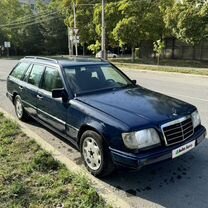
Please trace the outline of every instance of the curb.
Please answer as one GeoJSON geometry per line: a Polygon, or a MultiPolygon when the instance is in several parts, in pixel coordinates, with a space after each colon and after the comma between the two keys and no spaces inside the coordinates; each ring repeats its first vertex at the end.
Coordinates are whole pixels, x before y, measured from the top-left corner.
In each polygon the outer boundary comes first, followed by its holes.
{"type": "Polygon", "coordinates": [[[84,174],[90,181],[92,185],[97,191],[100,196],[106,201],[106,203],[116,208],[129,208],[131,207],[128,203],[118,196],[111,190],[106,187],[105,183],[96,178],[79,166],[74,162],[68,158],[38,135],[31,130],[23,123],[0,107],[0,112],[2,112],[6,118],[8,118],[16,122],[20,125],[22,131],[29,137],[35,140],[41,147],[42,148],[48,152],[51,153],[54,158],[55,159],[59,161],[66,166],[69,170],[78,174],[84,174]]]}

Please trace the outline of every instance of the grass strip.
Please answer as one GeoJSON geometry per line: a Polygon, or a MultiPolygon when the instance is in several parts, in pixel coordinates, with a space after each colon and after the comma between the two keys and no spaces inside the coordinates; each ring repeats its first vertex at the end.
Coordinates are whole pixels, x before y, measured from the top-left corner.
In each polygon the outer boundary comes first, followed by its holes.
{"type": "Polygon", "coordinates": [[[94,208],[102,208],[109,207],[90,184],[84,175],[79,175],[69,171],[64,165],[57,161],[47,152],[40,148],[40,147],[36,142],[25,135],[21,130],[18,124],[13,121],[6,119],[2,113],[0,113],[0,162],[1,166],[0,171],[0,207],[13,207],[18,208],[22,207],[39,208],[69,208],[87,208],[85,207],[94,208]]]}
{"type": "Polygon", "coordinates": [[[180,67],[162,66],[155,66],[149,65],[137,64],[121,63],[113,62],[117,67],[123,70],[141,70],[156,71],[169,72],[173,72],[187,74],[192,74],[199,75],[208,76],[208,68],[207,70],[205,69],[190,68],[184,67],[180,67]]]}

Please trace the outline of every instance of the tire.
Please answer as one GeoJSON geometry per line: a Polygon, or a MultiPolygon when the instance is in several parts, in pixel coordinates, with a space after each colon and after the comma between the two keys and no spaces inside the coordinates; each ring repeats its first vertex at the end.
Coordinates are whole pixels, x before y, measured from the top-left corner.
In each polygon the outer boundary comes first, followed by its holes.
{"type": "Polygon", "coordinates": [[[87,130],[82,134],[80,144],[80,149],[82,158],[87,169],[91,174],[97,177],[103,177],[109,175],[113,172],[115,168],[111,158],[109,150],[102,137],[97,133],[95,131],[87,130]]]}
{"type": "Polygon", "coordinates": [[[26,113],[22,104],[22,101],[20,96],[18,95],[17,94],[14,100],[14,103],[16,115],[19,120],[23,121],[27,121],[29,117],[27,113],[26,113]]]}

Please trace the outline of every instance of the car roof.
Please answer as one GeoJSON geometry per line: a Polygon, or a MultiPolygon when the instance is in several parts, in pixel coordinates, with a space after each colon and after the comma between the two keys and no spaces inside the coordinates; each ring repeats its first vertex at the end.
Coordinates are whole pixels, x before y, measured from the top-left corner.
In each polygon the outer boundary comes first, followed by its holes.
{"type": "Polygon", "coordinates": [[[54,66],[59,66],[61,65],[63,67],[78,66],[95,65],[105,65],[109,63],[110,62],[101,59],[91,58],[79,58],[75,57],[65,58],[60,58],[54,59],[45,57],[31,56],[27,56],[20,60],[23,61],[24,61],[36,63],[40,63],[49,65],[54,66]]]}

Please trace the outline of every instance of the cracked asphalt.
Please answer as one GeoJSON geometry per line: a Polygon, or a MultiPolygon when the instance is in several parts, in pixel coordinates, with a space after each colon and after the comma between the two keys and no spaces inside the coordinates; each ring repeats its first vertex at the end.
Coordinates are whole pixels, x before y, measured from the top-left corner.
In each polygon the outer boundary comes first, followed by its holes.
{"type": "MultiPolygon", "coordinates": [[[[137,171],[118,170],[111,176],[102,180],[106,183],[106,187],[113,190],[118,196],[126,200],[131,207],[139,208],[144,207],[159,208],[157,207],[184,208],[193,208],[197,207],[204,208],[208,208],[208,199],[207,195],[208,191],[208,181],[207,177],[208,173],[208,143],[206,139],[203,143],[190,152],[176,159],[149,166],[137,171]]],[[[202,122],[205,127],[208,128],[208,77],[198,76],[192,76],[181,74],[172,73],[150,72],[131,70],[124,70],[132,79],[136,79],[139,84],[152,90],[160,92],[196,105],[200,113],[202,122]]],[[[45,128],[34,121],[31,121],[27,126],[34,131],[52,145],[64,153],[68,157],[79,165],[83,166],[79,152],[68,142],[45,128]]],[[[0,107],[15,116],[13,105],[11,103],[6,97],[6,78],[12,68],[17,62],[16,60],[6,60],[0,59],[0,107]]]]}

